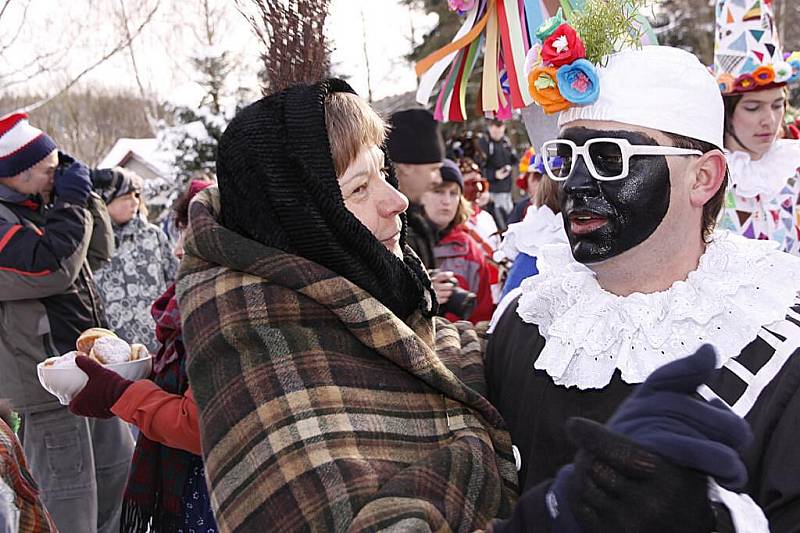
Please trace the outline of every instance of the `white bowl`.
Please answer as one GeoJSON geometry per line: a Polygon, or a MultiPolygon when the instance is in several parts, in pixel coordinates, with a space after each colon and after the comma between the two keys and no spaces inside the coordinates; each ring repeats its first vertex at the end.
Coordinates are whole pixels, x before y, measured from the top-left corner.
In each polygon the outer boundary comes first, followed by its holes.
{"type": "MultiPolygon", "coordinates": [[[[74,396],[82,390],[88,380],[88,376],[78,367],[60,367],[44,366],[44,362],[37,364],[37,372],[40,383],[49,392],[58,398],[62,405],[68,405],[74,396]]],[[[146,358],[121,363],[102,365],[106,368],[115,372],[124,378],[134,381],[149,376],[152,369],[152,358],[149,354],[146,358]]]]}

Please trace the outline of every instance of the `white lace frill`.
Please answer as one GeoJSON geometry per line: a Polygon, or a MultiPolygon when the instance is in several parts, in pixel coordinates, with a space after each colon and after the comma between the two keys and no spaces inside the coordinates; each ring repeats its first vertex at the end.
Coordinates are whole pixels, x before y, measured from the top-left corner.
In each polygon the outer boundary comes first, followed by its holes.
{"type": "Polygon", "coordinates": [[[790,177],[794,176],[800,166],[800,141],[784,139],[776,141],[767,153],[758,160],[753,161],[748,153],[738,151],[727,153],[727,159],[731,177],[730,187],[736,194],[747,198],[751,198],[760,195],[770,199],[778,195],[790,177]]]}
{"type": "Polygon", "coordinates": [[[510,225],[504,235],[501,247],[501,253],[506,257],[513,260],[521,252],[534,257],[538,256],[538,250],[543,246],[551,244],[568,242],[562,215],[556,214],[547,206],[536,207],[532,205],[521,222],[510,225]]]}
{"type": "Polygon", "coordinates": [[[693,353],[703,343],[715,345],[720,357],[719,365],[739,354],[744,347],[755,338],[760,327],[783,319],[800,289],[800,259],[777,250],[777,243],[747,239],[727,232],[717,232],[701,258],[697,269],[665,291],[649,294],[635,293],[622,298],[600,288],[592,270],[573,260],[568,245],[552,245],[541,248],[538,260],[540,274],[524,280],[517,311],[523,322],[537,324],[547,344],[535,362],[535,368],[546,371],[557,385],[582,389],[603,388],[609,383],[616,369],[620,370],[623,381],[633,384],[639,383],[660,366],[693,353]]]}

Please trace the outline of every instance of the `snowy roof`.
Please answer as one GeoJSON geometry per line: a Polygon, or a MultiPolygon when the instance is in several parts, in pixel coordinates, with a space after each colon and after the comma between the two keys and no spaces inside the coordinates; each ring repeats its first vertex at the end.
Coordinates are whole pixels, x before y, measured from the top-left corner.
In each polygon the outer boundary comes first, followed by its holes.
{"type": "Polygon", "coordinates": [[[119,138],[108,153],[98,164],[97,168],[109,168],[122,165],[131,156],[136,156],[140,160],[152,168],[155,172],[161,176],[168,176],[170,173],[169,162],[165,160],[164,154],[159,148],[159,140],[155,138],[145,138],[141,139],[127,138],[119,138]]]}
{"type": "Polygon", "coordinates": [[[416,101],[416,91],[408,91],[408,92],[386,97],[376,101],[371,104],[374,109],[386,120],[394,113],[398,111],[415,108],[425,108],[416,101]]]}

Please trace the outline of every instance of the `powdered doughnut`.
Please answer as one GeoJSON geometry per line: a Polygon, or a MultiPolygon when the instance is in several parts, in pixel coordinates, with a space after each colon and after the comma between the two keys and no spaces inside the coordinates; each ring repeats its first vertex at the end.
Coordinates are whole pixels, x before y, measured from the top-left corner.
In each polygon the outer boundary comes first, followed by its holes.
{"type": "Polygon", "coordinates": [[[95,341],[89,355],[102,364],[115,364],[129,361],[131,353],[131,346],[125,341],[117,337],[102,336],[95,341]]]}
{"type": "Polygon", "coordinates": [[[132,344],[131,347],[131,351],[129,359],[130,361],[134,361],[140,359],[148,357],[149,353],[148,349],[144,345],[140,344],[132,344]]]}
{"type": "Polygon", "coordinates": [[[83,332],[76,341],[76,347],[77,351],[85,353],[91,353],[91,350],[96,340],[102,337],[112,337],[116,338],[116,334],[109,330],[102,328],[90,328],[83,332]]]}

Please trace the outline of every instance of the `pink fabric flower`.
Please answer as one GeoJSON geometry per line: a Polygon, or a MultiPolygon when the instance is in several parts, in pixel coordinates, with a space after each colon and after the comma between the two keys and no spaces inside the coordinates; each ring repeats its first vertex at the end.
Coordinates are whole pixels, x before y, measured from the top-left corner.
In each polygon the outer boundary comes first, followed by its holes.
{"type": "Polygon", "coordinates": [[[472,9],[475,5],[477,0],[448,0],[448,4],[451,11],[455,11],[458,15],[462,15],[472,9]]]}

